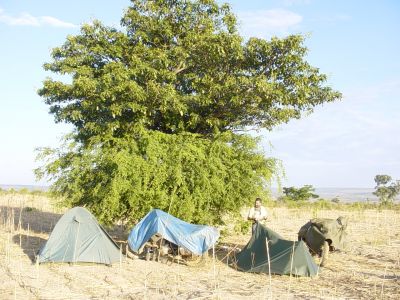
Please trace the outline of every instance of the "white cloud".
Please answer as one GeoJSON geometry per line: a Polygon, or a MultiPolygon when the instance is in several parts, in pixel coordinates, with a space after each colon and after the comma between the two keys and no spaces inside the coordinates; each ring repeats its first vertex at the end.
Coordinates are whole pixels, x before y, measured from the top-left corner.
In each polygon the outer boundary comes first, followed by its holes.
{"type": "Polygon", "coordinates": [[[35,17],[28,13],[24,12],[17,16],[11,16],[6,14],[3,9],[0,8],[0,23],[4,23],[10,26],[33,26],[37,27],[42,26],[48,26],[66,28],[76,28],[77,26],[71,23],[62,21],[56,18],[49,16],[45,16],[35,17]]]}
{"type": "Polygon", "coordinates": [[[2,22],[8,25],[13,26],[40,26],[39,20],[36,18],[27,13],[21,13],[20,16],[16,17],[9,16],[3,13],[3,11],[0,11],[0,22],[2,22]]]}
{"type": "Polygon", "coordinates": [[[76,28],[77,26],[77,25],[59,20],[59,19],[49,16],[44,16],[39,18],[42,24],[44,24],[49,25],[55,27],[72,28],[76,28]]]}
{"type": "Polygon", "coordinates": [[[286,34],[289,30],[293,28],[302,22],[303,18],[302,16],[290,11],[282,9],[271,9],[273,10],[253,11],[243,11],[238,13],[238,17],[241,22],[242,28],[244,35],[249,36],[255,36],[264,38],[268,35],[275,35],[286,34]]]}

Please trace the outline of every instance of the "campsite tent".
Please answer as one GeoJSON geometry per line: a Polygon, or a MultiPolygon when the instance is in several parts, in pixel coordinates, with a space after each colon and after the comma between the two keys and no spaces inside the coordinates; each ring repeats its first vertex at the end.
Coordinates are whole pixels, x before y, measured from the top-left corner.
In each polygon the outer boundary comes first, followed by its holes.
{"type": "Polygon", "coordinates": [[[313,276],[317,274],[318,267],[315,263],[308,250],[306,244],[302,241],[294,241],[284,240],[281,236],[265,226],[258,224],[255,232],[248,243],[242,251],[236,255],[236,265],[241,271],[260,273],[269,273],[268,256],[269,251],[271,274],[291,274],[299,276],[313,276]],[[268,250],[266,243],[268,240],[268,250]]]}
{"type": "Polygon", "coordinates": [[[41,249],[37,258],[39,263],[52,262],[84,262],[110,264],[120,260],[120,253],[119,248],[107,233],[98,223],[92,214],[84,208],[80,207],[75,207],[66,212],[57,223],[45,245],[41,249]]]}
{"type": "Polygon", "coordinates": [[[141,252],[143,246],[154,234],[159,234],[166,240],[179,246],[183,247],[195,254],[199,255],[207,251],[216,242],[219,237],[219,233],[218,229],[209,226],[189,224],[159,209],[154,209],[147,214],[132,230],[128,238],[128,243],[131,249],[136,252],[141,252]]]}

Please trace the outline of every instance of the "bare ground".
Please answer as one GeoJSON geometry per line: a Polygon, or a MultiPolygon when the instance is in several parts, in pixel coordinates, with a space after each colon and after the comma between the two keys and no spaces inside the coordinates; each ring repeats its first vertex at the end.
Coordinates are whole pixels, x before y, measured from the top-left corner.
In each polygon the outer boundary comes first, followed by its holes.
{"type": "MultiPolygon", "coordinates": [[[[348,250],[331,254],[327,267],[321,268],[318,276],[314,278],[305,278],[285,276],[244,273],[231,268],[227,263],[227,254],[236,247],[241,248],[247,243],[250,235],[223,237],[217,246],[214,260],[211,251],[208,258],[194,260],[184,264],[177,262],[165,264],[137,259],[124,258],[121,262],[110,267],[101,265],[34,264],[35,254],[46,241],[52,229],[63,213],[51,206],[47,198],[29,195],[2,195],[0,201],[0,299],[7,299],[400,299],[400,215],[398,211],[388,210],[369,210],[349,211],[276,208],[270,210],[270,220],[266,225],[286,238],[292,240],[297,239],[298,229],[310,219],[316,217],[337,218],[340,214],[350,218],[348,230],[349,238],[352,242],[348,250]]],[[[122,246],[122,250],[126,248],[126,233],[120,227],[112,231],[113,236],[122,246]]],[[[314,258],[318,264],[320,259],[314,258]]]]}

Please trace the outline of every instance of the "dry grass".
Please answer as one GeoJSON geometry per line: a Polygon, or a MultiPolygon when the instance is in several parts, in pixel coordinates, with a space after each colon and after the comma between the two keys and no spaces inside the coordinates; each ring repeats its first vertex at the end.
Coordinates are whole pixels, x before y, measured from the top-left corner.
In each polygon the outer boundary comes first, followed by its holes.
{"type": "MultiPolygon", "coordinates": [[[[217,259],[213,261],[211,257],[204,261],[193,262],[188,265],[176,264],[169,265],[137,259],[128,259],[111,267],[95,265],[44,264],[39,266],[33,263],[35,254],[46,241],[49,234],[63,212],[54,209],[45,197],[26,195],[1,195],[0,200],[0,299],[7,299],[254,299],[400,299],[400,216],[398,211],[385,210],[381,211],[363,210],[350,212],[330,210],[314,210],[275,208],[271,211],[271,218],[267,225],[287,239],[296,239],[298,229],[311,218],[316,217],[336,218],[340,215],[346,215],[350,217],[348,232],[350,238],[353,242],[348,250],[330,255],[330,261],[327,267],[321,269],[318,278],[302,278],[286,276],[271,276],[238,272],[227,265],[226,255],[233,246],[243,247],[250,236],[232,236],[221,240],[216,252],[217,259]]],[[[126,236],[120,234],[115,239],[123,242],[126,236]]]]}

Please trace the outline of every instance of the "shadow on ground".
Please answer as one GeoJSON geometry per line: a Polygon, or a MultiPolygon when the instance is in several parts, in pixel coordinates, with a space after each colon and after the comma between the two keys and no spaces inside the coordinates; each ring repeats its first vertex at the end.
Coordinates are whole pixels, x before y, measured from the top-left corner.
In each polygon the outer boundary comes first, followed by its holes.
{"type": "Polygon", "coordinates": [[[215,253],[216,259],[225,264],[230,265],[234,264],[235,262],[235,255],[241,251],[241,249],[243,249],[245,245],[240,244],[226,243],[219,243],[217,247],[215,249],[215,253]]]}
{"type": "Polygon", "coordinates": [[[38,252],[41,248],[46,242],[46,240],[42,238],[35,236],[31,236],[23,234],[15,234],[13,237],[13,242],[21,247],[24,253],[28,256],[33,264],[36,260],[36,256],[38,252]]]}
{"type": "Polygon", "coordinates": [[[23,230],[30,231],[37,233],[45,233],[49,234],[53,229],[55,225],[62,215],[62,214],[48,212],[44,212],[34,208],[27,207],[23,208],[15,207],[0,206],[0,216],[3,224],[14,224],[14,230],[18,230],[20,225],[23,230]]]}

